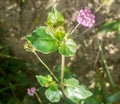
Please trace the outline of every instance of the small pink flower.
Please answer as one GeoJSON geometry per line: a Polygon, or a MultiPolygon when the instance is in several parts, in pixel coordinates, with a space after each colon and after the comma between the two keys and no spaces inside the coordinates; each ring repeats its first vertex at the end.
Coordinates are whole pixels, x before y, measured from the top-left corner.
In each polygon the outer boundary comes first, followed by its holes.
{"type": "Polygon", "coordinates": [[[34,96],[34,94],[36,90],[36,88],[34,87],[30,88],[29,89],[28,87],[27,92],[29,96],[34,96]]]}
{"type": "Polygon", "coordinates": [[[85,10],[80,10],[78,15],[76,19],[78,23],[86,27],[87,27],[91,28],[95,22],[95,17],[91,12],[89,9],[83,9],[85,10]]]}

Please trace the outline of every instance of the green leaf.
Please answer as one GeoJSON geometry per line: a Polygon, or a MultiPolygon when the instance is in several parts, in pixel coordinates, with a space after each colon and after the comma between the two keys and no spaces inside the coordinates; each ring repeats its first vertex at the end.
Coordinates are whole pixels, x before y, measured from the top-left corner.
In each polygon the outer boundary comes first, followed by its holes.
{"type": "Polygon", "coordinates": [[[47,23],[47,25],[51,26],[55,26],[53,27],[58,26],[65,24],[64,23],[64,18],[61,13],[56,10],[56,8],[52,8],[51,12],[48,14],[47,23]]]}
{"type": "Polygon", "coordinates": [[[71,86],[79,86],[79,81],[77,79],[73,78],[68,78],[70,79],[65,79],[64,82],[66,85],[71,86]]]}
{"type": "Polygon", "coordinates": [[[118,19],[119,20],[114,20],[107,22],[104,24],[102,26],[99,31],[101,32],[105,32],[105,33],[113,31],[118,31],[119,26],[120,24],[120,20],[118,19]]]}
{"type": "Polygon", "coordinates": [[[38,75],[36,77],[40,85],[44,87],[48,87],[53,81],[51,76],[49,75],[46,76],[38,75]]]}
{"type": "Polygon", "coordinates": [[[57,40],[56,42],[54,39],[50,36],[52,35],[49,35],[46,31],[47,27],[43,26],[38,27],[36,30],[35,30],[29,35],[26,36],[26,39],[31,42],[32,46],[38,51],[43,52],[41,53],[47,54],[51,53],[57,50],[58,46],[57,40]]]}
{"type": "Polygon", "coordinates": [[[120,23],[119,21],[119,25],[117,33],[117,38],[120,42],[120,23]]]}
{"type": "Polygon", "coordinates": [[[59,48],[60,55],[61,54],[67,56],[74,56],[76,51],[76,44],[72,39],[68,39],[67,41],[66,39],[66,42],[61,44],[59,48]]]}
{"type": "Polygon", "coordinates": [[[45,95],[50,102],[59,102],[61,97],[62,97],[62,93],[59,89],[55,90],[53,90],[49,88],[45,91],[45,95]]]}
{"type": "Polygon", "coordinates": [[[56,82],[52,82],[49,87],[51,90],[55,91],[59,90],[58,89],[56,82]]]}
{"type": "Polygon", "coordinates": [[[60,26],[54,29],[54,36],[57,40],[62,41],[63,41],[64,38],[66,34],[64,28],[61,26],[60,26]]]}
{"type": "Polygon", "coordinates": [[[109,96],[107,100],[112,103],[118,101],[120,101],[120,91],[117,91],[117,92],[110,96],[109,96]]]}
{"type": "Polygon", "coordinates": [[[67,97],[75,103],[77,103],[81,100],[83,100],[91,96],[93,94],[84,87],[80,85],[79,84],[79,83],[76,79],[72,78],[64,81],[66,82],[64,83],[66,87],[65,89],[65,93],[67,97]]]}

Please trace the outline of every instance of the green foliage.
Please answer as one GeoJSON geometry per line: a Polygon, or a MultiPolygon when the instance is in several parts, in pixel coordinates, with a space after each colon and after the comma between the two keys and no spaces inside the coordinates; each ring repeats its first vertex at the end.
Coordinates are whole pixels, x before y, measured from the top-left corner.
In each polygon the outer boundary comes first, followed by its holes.
{"type": "Polygon", "coordinates": [[[59,52],[63,55],[68,56],[74,56],[76,51],[76,43],[71,39],[66,40],[64,43],[61,44],[59,48],[59,52]]]}
{"type": "Polygon", "coordinates": [[[118,101],[120,101],[120,90],[116,92],[109,96],[107,100],[112,103],[118,101]]]}
{"type": "Polygon", "coordinates": [[[85,98],[84,104],[118,104],[120,103],[116,103],[120,101],[120,89],[118,88],[112,88],[111,91],[109,91],[106,85],[105,79],[100,76],[100,72],[98,73],[97,74],[97,79],[96,77],[95,85],[92,91],[93,93],[94,94],[90,97],[86,99],[85,98]]]}
{"type": "Polygon", "coordinates": [[[118,20],[114,20],[104,23],[106,24],[103,24],[99,30],[99,32],[104,32],[105,33],[115,31],[117,33],[119,41],[120,39],[120,19],[116,19],[118,20]]]}
{"type": "Polygon", "coordinates": [[[51,83],[53,81],[51,76],[49,75],[46,76],[38,75],[36,77],[40,85],[44,87],[48,87],[51,83]]]}
{"type": "Polygon", "coordinates": [[[119,20],[114,20],[107,22],[104,24],[102,26],[99,31],[107,33],[105,32],[116,31],[117,31],[120,25],[120,20],[118,19],[119,20]]]}
{"type": "Polygon", "coordinates": [[[50,88],[48,88],[45,92],[45,97],[46,95],[47,99],[49,99],[50,102],[59,102],[61,97],[62,97],[62,92],[58,89],[54,90],[50,88]]]}
{"type": "Polygon", "coordinates": [[[99,32],[105,32],[103,33],[112,32],[114,31],[116,33],[118,41],[119,39],[120,41],[120,19],[115,19],[117,20],[114,20],[107,22],[101,26],[101,29],[100,27],[99,32]]]}
{"type": "Polygon", "coordinates": [[[49,75],[45,76],[39,75],[35,77],[37,78],[39,83],[40,83],[41,86],[46,87],[50,87],[45,91],[45,95],[47,99],[51,102],[59,102],[61,97],[62,97],[62,92],[59,90],[57,85],[55,81],[53,81],[51,76],[49,75]]]}
{"type": "Polygon", "coordinates": [[[84,87],[80,85],[79,84],[78,80],[74,79],[75,78],[71,78],[69,79],[65,79],[65,82],[64,83],[66,87],[65,89],[65,93],[67,97],[75,103],[77,103],[81,100],[83,100],[87,98],[93,94],[84,87]]]}
{"type": "Polygon", "coordinates": [[[52,82],[49,87],[50,89],[54,91],[58,90],[58,86],[57,86],[56,82],[52,82]]]}
{"type": "Polygon", "coordinates": [[[58,26],[60,27],[54,28],[53,34],[53,38],[54,37],[59,41],[61,42],[61,40],[62,42],[66,34],[64,28],[62,26],[58,26]]]}
{"type": "Polygon", "coordinates": [[[59,26],[64,24],[64,19],[61,13],[56,10],[56,8],[52,8],[51,12],[48,14],[47,23],[48,26],[53,26],[54,27],[59,26]]]}
{"type": "MultiPolygon", "coordinates": [[[[23,91],[26,90],[27,85],[28,87],[29,80],[26,74],[25,73],[25,70],[24,69],[26,69],[25,62],[21,60],[19,60],[11,56],[10,58],[3,56],[5,57],[0,58],[0,64],[1,62],[0,69],[0,95],[1,93],[0,97],[1,99],[0,103],[3,104],[20,104],[21,102],[20,98],[18,97],[26,92],[23,91]],[[23,70],[24,70],[23,72],[22,70],[23,70]]],[[[25,96],[21,97],[22,98],[25,96]]]]}
{"type": "Polygon", "coordinates": [[[53,10],[49,13],[48,17],[47,22],[46,21],[47,26],[41,26],[34,30],[31,34],[26,36],[26,38],[32,45],[36,50],[37,51],[41,52],[45,54],[48,54],[53,52],[57,50],[58,49],[59,49],[59,53],[62,55],[68,56],[72,56],[75,55],[76,49],[76,44],[72,39],[67,37],[67,33],[65,31],[63,26],[64,22],[64,19],[61,13],[59,12],[54,8],[51,9],[53,10]]]}
{"type": "Polygon", "coordinates": [[[38,51],[46,54],[56,51],[58,47],[58,43],[46,32],[46,28],[48,27],[42,26],[36,29],[36,30],[32,32],[33,33],[27,36],[26,37],[27,40],[30,41],[34,48],[38,51]]]}
{"type": "Polygon", "coordinates": [[[102,104],[104,103],[100,100],[102,99],[98,99],[100,98],[99,94],[98,96],[92,96],[88,98],[84,101],[84,104],[102,104]]]}
{"type": "Polygon", "coordinates": [[[68,78],[70,79],[66,79],[64,80],[65,86],[77,86],[75,87],[79,86],[79,81],[77,79],[73,78],[68,78]]]}
{"type": "MultiPolygon", "coordinates": [[[[92,95],[92,93],[86,89],[86,88],[80,85],[79,86],[79,81],[73,78],[69,78],[71,79],[66,79],[64,80],[65,92],[66,97],[67,97],[72,101],[76,103],[77,103],[81,100],[83,100],[92,95]]],[[[45,76],[39,75],[37,76],[36,76],[38,80],[38,82],[39,82],[41,86],[46,87],[50,87],[45,91],[45,95],[50,102],[59,102],[61,97],[62,97],[62,92],[59,90],[57,85],[55,81],[52,80],[52,77],[48,76],[50,75],[45,76]]]]}

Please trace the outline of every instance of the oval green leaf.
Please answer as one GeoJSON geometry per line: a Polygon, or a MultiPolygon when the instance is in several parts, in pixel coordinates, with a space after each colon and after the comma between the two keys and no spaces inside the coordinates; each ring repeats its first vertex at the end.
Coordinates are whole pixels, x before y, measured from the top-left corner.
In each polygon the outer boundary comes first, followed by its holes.
{"type": "Polygon", "coordinates": [[[26,36],[26,39],[31,42],[32,45],[36,50],[45,54],[48,54],[53,52],[57,50],[58,46],[58,45],[57,41],[52,38],[51,35],[49,35],[46,31],[47,27],[43,26],[41,26],[35,30],[29,35],[26,36]]]}
{"type": "Polygon", "coordinates": [[[77,103],[81,100],[83,100],[87,98],[93,94],[84,87],[80,85],[79,84],[78,80],[77,80],[73,78],[69,78],[71,79],[66,79],[64,82],[65,86],[66,86],[65,90],[65,94],[69,99],[75,103],[77,103]]]}
{"type": "Polygon", "coordinates": [[[73,78],[68,78],[70,79],[65,79],[64,82],[67,87],[67,85],[70,86],[79,86],[79,81],[77,79],[73,78]]]}
{"type": "Polygon", "coordinates": [[[59,102],[61,97],[62,97],[62,93],[59,89],[57,90],[52,90],[49,88],[45,91],[45,95],[49,101],[53,103],[54,102],[59,102]]]}

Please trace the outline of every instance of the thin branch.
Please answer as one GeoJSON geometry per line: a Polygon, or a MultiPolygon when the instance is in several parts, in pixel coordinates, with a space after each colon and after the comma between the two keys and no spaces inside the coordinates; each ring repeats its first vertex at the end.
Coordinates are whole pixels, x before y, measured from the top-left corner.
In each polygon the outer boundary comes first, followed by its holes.
{"type": "Polygon", "coordinates": [[[49,72],[54,78],[57,82],[59,82],[57,78],[51,70],[42,60],[35,51],[33,52],[38,59],[46,68],[49,72]]]}
{"type": "Polygon", "coordinates": [[[62,64],[61,71],[61,84],[63,88],[64,77],[64,73],[65,61],[65,57],[66,56],[62,55],[61,64],[62,64]]]}
{"type": "Polygon", "coordinates": [[[93,68],[95,69],[99,58],[100,56],[100,50],[98,50],[96,58],[94,64],[93,68]]]}

